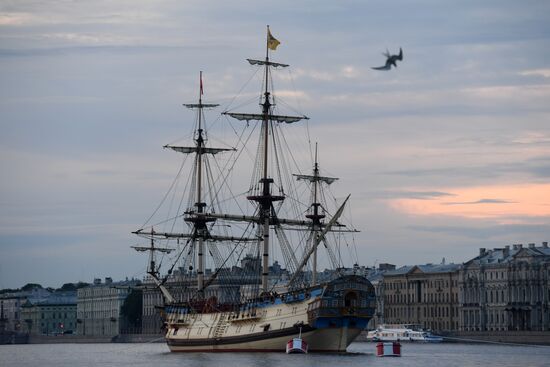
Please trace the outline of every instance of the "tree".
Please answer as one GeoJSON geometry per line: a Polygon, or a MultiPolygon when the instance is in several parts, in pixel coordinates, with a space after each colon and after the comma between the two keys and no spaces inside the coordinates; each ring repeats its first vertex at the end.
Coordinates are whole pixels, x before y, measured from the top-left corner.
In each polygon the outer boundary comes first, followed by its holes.
{"type": "Polygon", "coordinates": [[[76,283],[76,289],[85,288],[83,287],[88,287],[90,284],[89,283],[78,281],[80,282],[76,283]]]}
{"type": "Polygon", "coordinates": [[[59,291],[75,291],[77,288],[75,284],[73,283],[64,283],[61,288],[57,289],[59,291]]]}
{"type": "Polygon", "coordinates": [[[39,284],[35,283],[29,283],[25,285],[20,289],[23,291],[30,291],[37,288],[42,289],[44,288],[39,284]]]}
{"type": "Polygon", "coordinates": [[[89,286],[89,283],[79,281],[78,283],[66,283],[62,285],[62,287],[57,289],[57,291],[75,291],[81,288],[83,288],[89,286]]]}
{"type": "Polygon", "coordinates": [[[121,308],[121,315],[124,319],[128,328],[137,329],[141,329],[142,311],[142,298],[143,300],[142,290],[133,288],[125,300],[121,308]]]}

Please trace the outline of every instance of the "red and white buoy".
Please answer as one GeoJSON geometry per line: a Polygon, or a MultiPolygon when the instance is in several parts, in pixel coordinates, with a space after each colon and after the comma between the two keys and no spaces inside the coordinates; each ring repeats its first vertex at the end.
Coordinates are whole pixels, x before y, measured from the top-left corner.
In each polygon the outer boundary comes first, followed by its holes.
{"type": "Polygon", "coordinates": [[[376,346],[377,351],[376,354],[379,357],[387,357],[385,356],[400,357],[401,355],[401,344],[398,342],[378,342],[376,346]]]}
{"type": "Polygon", "coordinates": [[[299,337],[289,340],[286,345],[286,353],[289,354],[303,354],[307,353],[308,347],[307,343],[305,341],[301,339],[301,327],[299,337]]]}

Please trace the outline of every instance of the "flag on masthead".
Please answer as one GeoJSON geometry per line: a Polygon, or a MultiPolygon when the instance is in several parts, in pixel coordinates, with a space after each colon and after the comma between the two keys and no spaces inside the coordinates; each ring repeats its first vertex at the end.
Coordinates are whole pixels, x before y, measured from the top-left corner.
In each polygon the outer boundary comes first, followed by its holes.
{"type": "Polygon", "coordinates": [[[274,37],[273,37],[269,29],[269,25],[267,31],[267,47],[272,50],[276,50],[277,46],[281,43],[274,37]]]}

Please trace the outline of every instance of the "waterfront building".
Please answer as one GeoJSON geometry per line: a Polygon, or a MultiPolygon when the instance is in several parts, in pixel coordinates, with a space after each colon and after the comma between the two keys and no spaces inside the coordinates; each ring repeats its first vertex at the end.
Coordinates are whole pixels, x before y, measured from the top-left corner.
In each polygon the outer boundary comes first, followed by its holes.
{"type": "Polygon", "coordinates": [[[51,292],[39,286],[36,286],[24,291],[14,291],[6,292],[0,295],[0,317],[2,320],[4,331],[16,332],[23,331],[23,321],[21,316],[22,306],[28,301],[35,304],[45,301],[51,294],[51,292]]]}
{"type": "Polygon", "coordinates": [[[21,307],[21,312],[22,330],[27,333],[33,335],[54,335],[66,333],[73,333],[76,328],[76,292],[72,291],[66,292],[54,292],[47,298],[39,300],[34,300],[29,297],[21,307]]]}
{"type": "Polygon", "coordinates": [[[383,319],[385,323],[398,324],[416,324],[428,329],[441,332],[456,330],[459,322],[458,307],[458,272],[461,265],[455,264],[430,264],[422,265],[404,266],[394,270],[385,272],[383,276],[383,284],[379,286],[383,295],[383,300],[381,304],[383,311],[383,319]]]}
{"type": "Polygon", "coordinates": [[[396,266],[392,264],[385,263],[381,263],[377,268],[371,268],[367,271],[366,275],[368,279],[374,287],[376,295],[376,311],[374,317],[370,321],[367,328],[370,330],[375,329],[381,324],[385,324],[384,315],[384,275],[386,272],[395,270],[396,266]]]}
{"type": "Polygon", "coordinates": [[[550,331],[550,250],[547,242],[543,242],[541,247],[532,243],[527,246],[519,244],[502,248],[489,249],[481,248],[478,256],[465,263],[459,274],[460,302],[461,321],[460,326],[460,331],[550,331]]]}
{"type": "Polygon", "coordinates": [[[21,305],[25,302],[26,298],[19,295],[12,294],[0,297],[0,321],[2,324],[0,327],[0,331],[19,331],[22,329],[21,318],[21,305]]]}
{"type": "Polygon", "coordinates": [[[112,278],[107,277],[103,284],[99,278],[94,279],[93,284],[77,290],[78,297],[76,310],[77,314],[77,334],[91,336],[114,336],[125,333],[141,333],[141,292],[135,289],[141,283],[137,280],[129,280],[117,282],[113,282],[112,278]],[[139,294],[139,300],[136,300],[137,305],[127,305],[128,309],[139,307],[138,313],[133,316],[134,322],[130,322],[127,315],[123,313],[123,307],[129,296],[134,290],[139,294]],[[135,322],[139,322],[138,326],[135,322]]]}

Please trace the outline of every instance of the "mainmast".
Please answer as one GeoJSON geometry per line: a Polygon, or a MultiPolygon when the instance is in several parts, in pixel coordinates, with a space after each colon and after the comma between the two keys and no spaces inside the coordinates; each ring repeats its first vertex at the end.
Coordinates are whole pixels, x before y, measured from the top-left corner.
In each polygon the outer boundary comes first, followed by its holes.
{"type": "Polygon", "coordinates": [[[270,224],[274,224],[277,218],[273,209],[273,202],[284,200],[284,195],[271,195],[271,186],[274,181],[269,175],[269,140],[270,132],[273,128],[273,124],[283,122],[290,123],[308,118],[305,116],[292,116],[274,115],[273,112],[274,103],[270,102],[272,97],[270,92],[269,77],[270,67],[288,67],[287,64],[276,63],[269,61],[269,50],[276,50],[280,42],[271,35],[269,27],[267,25],[266,50],[265,60],[261,60],[247,59],[251,65],[260,65],[265,67],[264,80],[263,102],[261,104],[262,110],[262,114],[237,113],[223,112],[236,119],[249,121],[254,120],[261,121],[261,132],[260,137],[262,144],[261,158],[260,191],[247,197],[248,200],[257,202],[258,208],[258,220],[261,230],[262,265],[261,282],[261,286],[262,292],[268,292],[269,258],[270,230],[270,224]]]}
{"type": "MultiPolygon", "coordinates": [[[[271,108],[269,86],[269,54],[271,34],[268,25],[267,27],[265,69],[265,89],[264,94],[262,127],[264,144],[263,145],[263,176],[261,181],[262,187],[262,197],[251,197],[248,199],[258,201],[260,208],[260,219],[263,223],[262,235],[263,239],[262,256],[262,272],[261,277],[262,285],[261,287],[263,292],[267,292],[268,288],[269,262],[269,233],[270,215],[272,203],[277,200],[283,200],[284,196],[276,197],[271,195],[270,186],[274,179],[268,178],[268,164],[269,142],[269,134],[270,122],[269,117],[271,113],[271,108]]],[[[277,45],[272,48],[276,49],[277,45]]]]}
{"type": "Polygon", "coordinates": [[[206,220],[204,217],[200,218],[207,203],[202,202],[202,159],[204,144],[202,125],[202,96],[203,92],[202,79],[202,71],[200,71],[200,86],[199,97],[198,126],[196,142],[197,148],[196,160],[197,174],[197,197],[195,205],[197,209],[197,216],[193,218],[186,218],[186,221],[194,222],[195,226],[195,231],[197,235],[199,244],[198,249],[198,268],[197,273],[198,277],[197,282],[197,287],[199,294],[203,292],[204,284],[204,273],[205,263],[203,253],[204,255],[204,239],[206,231],[206,220]]]}

